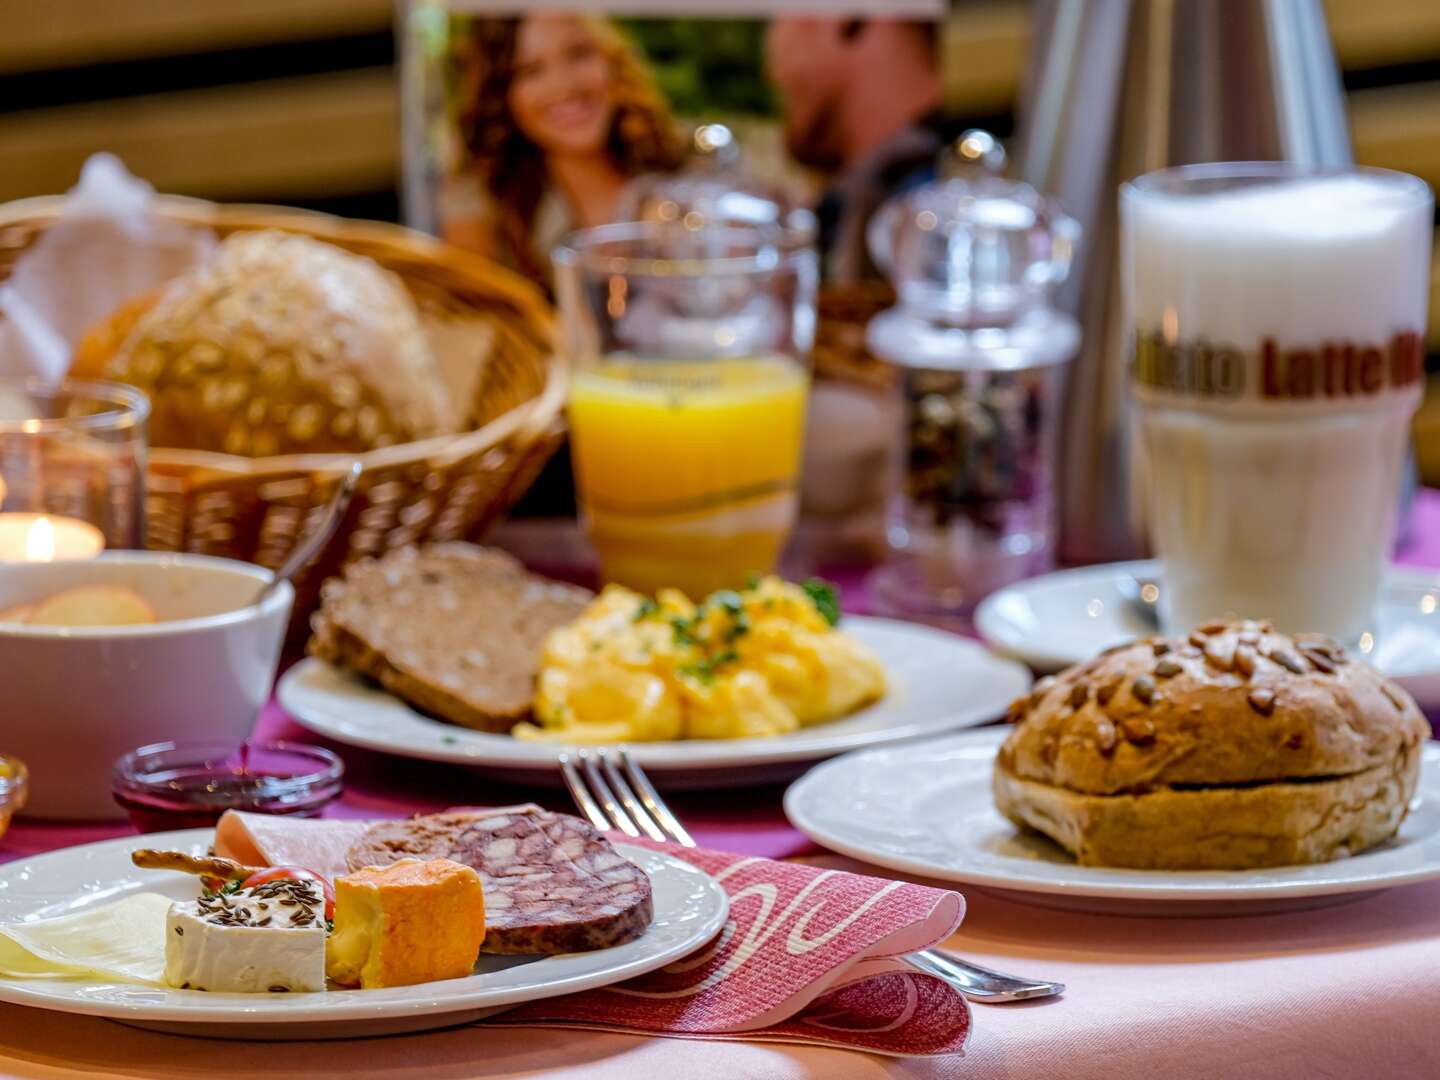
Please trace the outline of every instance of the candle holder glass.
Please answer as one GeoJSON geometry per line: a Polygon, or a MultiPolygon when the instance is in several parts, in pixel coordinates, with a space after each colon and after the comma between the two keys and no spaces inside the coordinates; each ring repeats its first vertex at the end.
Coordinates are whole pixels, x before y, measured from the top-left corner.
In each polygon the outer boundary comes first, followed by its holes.
{"type": "Polygon", "coordinates": [[[64,380],[55,384],[32,380],[0,380],[0,524],[11,514],[18,522],[28,515],[43,515],[57,524],[63,519],[84,522],[98,530],[107,548],[143,547],[146,437],[149,402],[143,393],[122,384],[98,381],[64,380]]]}

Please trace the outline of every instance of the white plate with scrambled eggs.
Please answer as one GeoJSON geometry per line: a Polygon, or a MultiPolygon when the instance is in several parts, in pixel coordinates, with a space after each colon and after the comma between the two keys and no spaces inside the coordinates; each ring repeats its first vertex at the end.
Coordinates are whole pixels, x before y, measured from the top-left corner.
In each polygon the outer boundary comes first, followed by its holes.
{"type": "MultiPolygon", "coordinates": [[[[279,702],[304,727],[339,742],[415,758],[463,764],[512,779],[560,784],[556,759],[568,745],[624,744],[653,777],[673,787],[735,787],[792,776],[806,764],[849,751],[981,724],[999,717],[1011,700],[1028,691],[1032,677],[1023,665],[997,657],[978,643],[929,627],[881,618],[848,615],[829,633],[809,625],[803,608],[786,611],[792,597],[777,591],[771,609],[792,617],[779,620],[749,604],[749,629],[732,642],[738,659],[728,660],[729,644],[707,655],[722,662],[715,680],[689,660],[685,678],[692,685],[681,701],[657,700],[653,708],[636,706],[660,696],[653,683],[622,680],[587,661],[634,649],[660,651],[673,639],[677,614],[663,593],[656,605],[621,590],[603,593],[585,617],[552,638],[539,682],[536,721],[511,735],[470,731],[423,715],[384,691],[312,657],[291,668],[279,685],[279,702]],[[826,675],[798,671],[789,663],[797,635],[818,652],[826,675]],[[758,677],[771,685],[774,695],[756,685],[758,677]],[[665,738],[680,730],[689,738],[665,738]]],[[[680,608],[684,624],[723,643],[733,632],[734,611],[680,608]]]]}

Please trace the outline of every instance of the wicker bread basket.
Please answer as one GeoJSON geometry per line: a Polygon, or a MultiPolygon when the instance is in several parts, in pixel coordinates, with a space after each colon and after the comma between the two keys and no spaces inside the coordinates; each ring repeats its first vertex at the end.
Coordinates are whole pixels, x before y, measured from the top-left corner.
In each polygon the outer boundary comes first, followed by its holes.
{"type": "MultiPolygon", "coordinates": [[[[448,334],[473,326],[486,343],[486,366],[475,404],[476,426],[465,432],[376,449],[361,456],[364,468],[358,491],[336,536],[296,582],[294,638],[305,632],[323,580],[351,561],[415,541],[479,537],[521,495],[561,440],[566,371],[551,359],[552,315],[540,292],[524,280],[479,257],[401,227],[275,207],[218,204],[178,197],[161,197],[154,212],[176,221],[209,227],[221,238],[238,231],[268,229],[301,234],[369,257],[398,276],[415,299],[426,325],[449,324],[448,334]]],[[[275,568],[285,559],[354,459],[351,455],[319,454],[250,458],[207,452],[152,448],[149,455],[145,537],[149,548],[225,556],[275,568]]],[[[49,197],[0,205],[0,281],[8,277],[16,260],[57,220],[63,200],[49,197]]]]}

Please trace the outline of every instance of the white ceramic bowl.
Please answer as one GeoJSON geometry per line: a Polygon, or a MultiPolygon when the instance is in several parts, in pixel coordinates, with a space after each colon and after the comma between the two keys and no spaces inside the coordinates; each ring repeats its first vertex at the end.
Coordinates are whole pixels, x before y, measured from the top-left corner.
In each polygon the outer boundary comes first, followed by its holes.
{"type": "Polygon", "coordinates": [[[77,585],[127,585],[149,600],[161,622],[139,626],[67,628],[0,623],[0,749],[25,761],[31,773],[26,817],[91,819],[123,817],[111,796],[111,765],[125,751],[156,741],[206,739],[237,741],[247,736],[270,692],[293,599],[287,582],[259,608],[249,606],[259,588],[272,577],[268,570],[238,561],[184,554],[124,551],[106,553],[93,560],[34,564],[0,563],[0,610],[41,599],[77,585]]]}

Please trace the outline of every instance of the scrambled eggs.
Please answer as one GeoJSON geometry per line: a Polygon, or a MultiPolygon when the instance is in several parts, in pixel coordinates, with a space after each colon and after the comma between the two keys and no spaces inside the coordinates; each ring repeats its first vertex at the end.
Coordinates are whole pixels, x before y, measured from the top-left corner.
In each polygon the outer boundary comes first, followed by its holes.
{"type": "Polygon", "coordinates": [[[887,685],[882,664],[866,647],[833,628],[838,615],[833,592],[819,582],[800,587],[769,576],[743,591],[718,591],[697,606],[678,590],[663,590],[654,602],[620,586],[608,586],[576,621],[551,633],[544,648],[534,710],[536,722],[518,724],[511,733],[520,739],[580,743],[770,736],[843,716],[883,696],[887,685]]]}

